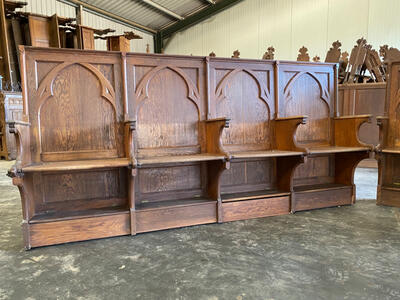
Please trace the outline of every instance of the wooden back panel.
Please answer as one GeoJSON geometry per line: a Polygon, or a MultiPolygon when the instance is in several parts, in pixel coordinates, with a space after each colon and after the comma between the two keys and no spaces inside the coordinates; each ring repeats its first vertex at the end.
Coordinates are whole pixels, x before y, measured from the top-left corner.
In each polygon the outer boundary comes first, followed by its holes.
{"type": "Polygon", "coordinates": [[[274,95],[273,89],[274,85],[273,62],[257,61],[234,61],[227,59],[212,58],[210,61],[210,114],[211,118],[222,117],[226,117],[230,119],[230,127],[225,129],[223,133],[223,143],[228,151],[268,150],[274,148],[274,137],[271,122],[275,114],[274,95]]]}
{"type": "Polygon", "coordinates": [[[300,125],[296,134],[298,144],[305,146],[315,146],[332,144],[332,137],[331,119],[335,114],[336,96],[335,83],[336,85],[335,72],[336,69],[334,64],[309,64],[289,62],[281,62],[279,65],[279,101],[279,117],[286,117],[300,115],[304,115],[308,116],[307,124],[300,125]]]}
{"type": "MultiPolygon", "coordinates": [[[[298,63],[290,62],[280,62],[278,66],[279,85],[278,96],[279,116],[284,117],[300,115],[307,115],[308,119],[306,124],[299,125],[296,134],[297,142],[300,146],[307,147],[313,147],[324,146],[333,144],[333,136],[332,119],[336,114],[337,81],[336,76],[336,64],[330,64],[298,63]]],[[[298,167],[295,172],[294,181],[296,185],[303,185],[328,183],[333,182],[334,170],[334,161],[331,155],[319,156],[321,157],[308,158],[306,162],[298,167]]]]}
{"type": "Polygon", "coordinates": [[[26,83],[24,88],[26,105],[25,114],[31,125],[31,143],[33,147],[32,162],[89,159],[107,157],[124,157],[123,144],[123,123],[124,109],[121,94],[121,67],[119,54],[107,54],[97,55],[92,53],[65,51],[40,51],[34,48],[27,48],[24,57],[26,83]]]}
{"type": "Polygon", "coordinates": [[[52,17],[43,17],[30,15],[28,18],[29,24],[29,29],[31,44],[32,46],[41,47],[53,47],[60,48],[60,40],[58,26],[58,22],[57,15],[53,15],[52,17]]]}
{"type": "Polygon", "coordinates": [[[200,122],[206,119],[206,107],[204,73],[204,60],[200,58],[175,59],[171,57],[156,60],[152,57],[128,54],[127,59],[127,79],[130,117],[136,120],[137,145],[138,157],[171,155],[192,154],[200,153],[205,149],[204,136],[200,122]]]}
{"type": "Polygon", "coordinates": [[[386,110],[389,118],[387,130],[386,137],[384,144],[384,148],[400,149],[400,62],[398,61],[390,64],[389,67],[390,81],[388,82],[386,98],[386,110]]]}

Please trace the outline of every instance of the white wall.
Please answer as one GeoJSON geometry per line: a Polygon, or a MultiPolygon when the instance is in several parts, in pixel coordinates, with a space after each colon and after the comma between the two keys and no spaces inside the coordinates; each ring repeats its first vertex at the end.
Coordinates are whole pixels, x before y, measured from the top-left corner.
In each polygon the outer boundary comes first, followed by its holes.
{"type": "MultiPolygon", "coordinates": [[[[84,10],[83,17],[83,25],[84,25],[98,29],[110,28],[116,30],[116,34],[120,34],[126,31],[133,31],[144,38],[140,40],[131,40],[131,51],[136,52],[146,52],[146,44],[149,44],[151,53],[154,49],[153,44],[153,35],[136,30],[129,26],[121,24],[117,22],[90,12],[84,10]]],[[[52,15],[56,13],[60,16],[67,17],[76,17],[75,7],[66,3],[55,0],[23,0],[29,4],[22,9],[23,11],[36,13],[44,15],[52,15]]],[[[107,49],[105,40],[95,40],[95,46],[96,50],[105,50],[107,49]]]]}
{"type": "Polygon", "coordinates": [[[212,50],[220,57],[230,57],[235,49],[239,49],[243,58],[261,58],[268,46],[273,45],[276,49],[275,58],[293,60],[297,59],[298,49],[304,45],[309,49],[310,58],[318,54],[324,61],[326,53],[333,41],[339,40],[343,43],[341,49],[350,52],[357,39],[363,36],[378,50],[380,45],[387,44],[394,47],[400,48],[400,0],[244,0],[238,4],[187,30],[176,34],[168,43],[165,52],[171,54],[179,54],[208,55],[212,50]]]}

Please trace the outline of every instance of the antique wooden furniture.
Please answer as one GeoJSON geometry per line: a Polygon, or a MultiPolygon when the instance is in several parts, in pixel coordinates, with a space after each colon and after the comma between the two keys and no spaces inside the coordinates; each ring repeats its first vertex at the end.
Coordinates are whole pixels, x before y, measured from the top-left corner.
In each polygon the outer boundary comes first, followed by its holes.
{"type": "Polygon", "coordinates": [[[367,42],[364,38],[357,39],[357,43],[352,50],[350,56],[349,61],[347,65],[346,74],[343,82],[346,83],[351,83],[358,82],[359,78],[363,75],[365,68],[363,70],[364,63],[367,53],[367,48],[365,47],[367,42]]]}
{"type": "Polygon", "coordinates": [[[384,115],[385,108],[386,82],[382,82],[378,83],[350,84],[340,84],[338,91],[339,92],[338,103],[339,115],[343,116],[363,114],[371,114],[373,118],[371,123],[367,123],[361,126],[359,133],[359,139],[366,144],[373,144],[375,147],[379,142],[379,129],[376,123],[376,117],[384,115]]]}
{"type": "Polygon", "coordinates": [[[388,66],[389,81],[387,82],[386,105],[386,112],[385,116],[377,118],[380,129],[380,143],[377,148],[377,154],[379,170],[377,197],[377,204],[400,207],[400,121],[400,61],[391,61],[388,66]]]}
{"type": "Polygon", "coordinates": [[[21,49],[24,108],[21,121],[10,123],[10,130],[16,137],[18,153],[16,163],[8,173],[21,192],[25,244],[27,248],[75,241],[145,232],[170,228],[283,214],[298,210],[354,203],[352,176],[356,162],[369,152],[367,148],[356,140],[357,127],[368,117],[335,118],[336,84],[334,64],[286,62],[205,57],[141,54],[27,47],[21,49]],[[306,118],[303,114],[309,115],[310,124],[305,126],[306,118]],[[311,156],[303,165],[305,155],[311,156]]]}
{"type": "Polygon", "coordinates": [[[138,35],[131,31],[132,32],[126,32],[122,35],[117,35],[102,37],[97,37],[95,38],[106,39],[107,41],[107,47],[108,51],[118,51],[127,52],[131,51],[130,46],[130,40],[135,39],[142,39],[142,37],[138,35]]]}
{"type": "Polygon", "coordinates": [[[308,53],[308,49],[306,47],[302,46],[299,50],[299,55],[298,53],[297,61],[302,61],[306,62],[310,61],[310,58],[308,53]]]}
{"type": "Polygon", "coordinates": [[[12,160],[16,158],[17,151],[15,139],[14,135],[9,132],[9,123],[15,121],[20,120],[22,116],[22,94],[18,92],[14,92],[0,91],[0,158],[3,158],[7,160],[12,160]]]}
{"type": "Polygon", "coordinates": [[[370,120],[370,115],[358,116],[348,116],[338,117],[337,106],[337,71],[336,64],[306,63],[296,63],[298,64],[280,62],[278,66],[279,88],[277,92],[279,98],[277,102],[279,106],[278,112],[280,117],[286,117],[298,115],[304,115],[308,116],[307,124],[299,126],[296,135],[296,144],[299,149],[303,148],[307,154],[307,161],[296,169],[294,181],[294,194],[292,198],[292,211],[296,211],[340,205],[351,204],[355,202],[355,187],[353,181],[353,173],[358,163],[363,159],[368,158],[371,147],[359,141],[357,134],[360,125],[370,120]]]}

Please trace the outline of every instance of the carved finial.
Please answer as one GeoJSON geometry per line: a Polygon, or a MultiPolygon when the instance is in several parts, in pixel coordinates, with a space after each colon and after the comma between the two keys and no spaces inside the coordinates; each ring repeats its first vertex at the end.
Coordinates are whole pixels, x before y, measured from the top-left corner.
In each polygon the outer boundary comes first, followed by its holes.
{"type": "Polygon", "coordinates": [[[389,49],[388,45],[382,45],[384,46],[380,46],[380,48],[379,53],[382,58],[385,59],[386,56],[389,49]]]}
{"type": "Polygon", "coordinates": [[[362,46],[363,46],[367,43],[366,39],[364,39],[363,37],[357,40],[357,45],[362,46]]]}
{"type": "Polygon", "coordinates": [[[267,48],[267,52],[265,52],[262,58],[263,59],[269,60],[273,60],[274,58],[274,54],[275,50],[273,46],[271,46],[267,48]]]}
{"type": "Polygon", "coordinates": [[[315,62],[320,62],[320,57],[317,55],[315,56],[311,59],[315,62]]]}
{"type": "Polygon", "coordinates": [[[332,46],[327,53],[325,60],[325,62],[336,63],[338,63],[340,59],[341,51],[340,46],[342,45],[340,41],[338,40],[334,42],[333,41],[332,46]]]}
{"type": "Polygon", "coordinates": [[[150,53],[150,45],[148,44],[146,44],[146,53],[150,53]]]}
{"type": "Polygon", "coordinates": [[[349,55],[347,51],[344,51],[341,56],[340,61],[346,62],[347,64],[348,60],[349,55]]]}
{"type": "Polygon", "coordinates": [[[240,58],[240,54],[239,50],[235,50],[233,53],[232,57],[230,58],[240,58]]]}
{"type": "Polygon", "coordinates": [[[309,50],[304,46],[299,49],[299,54],[297,58],[297,61],[310,61],[310,58],[307,52],[309,50]]]}
{"type": "Polygon", "coordinates": [[[216,55],[213,51],[208,55],[211,57],[216,57],[216,55]]]}
{"type": "Polygon", "coordinates": [[[161,49],[161,54],[164,54],[164,48],[161,49]]]}

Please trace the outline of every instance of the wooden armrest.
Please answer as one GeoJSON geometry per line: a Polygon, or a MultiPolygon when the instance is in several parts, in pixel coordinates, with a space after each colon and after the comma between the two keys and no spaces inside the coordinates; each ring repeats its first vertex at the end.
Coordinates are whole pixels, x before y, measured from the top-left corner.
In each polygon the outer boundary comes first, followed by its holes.
{"type": "Polygon", "coordinates": [[[9,175],[13,175],[12,177],[20,176],[18,175],[21,174],[21,170],[23,165],[27,165],[30,161],[30,123],[26,122],[18,121],[11,122],[7,122],[9,129],[10,133],[15,135],[16,146],[17,152],[15,165],[11,167],[10,172],[9,170],[9,175]]]}
{"type": "Polygon", "coordinates": [[[130,161],[130,163],[135,169],[137,165],[137,161],[135,155],[134,134],[135,129],[136,131],[136,120],[127,120],[124,122],[125,126],[125,135],[124,139],[125,149],[125,154],[128,158],[130,161]]]}
{"type": "Polygon", "coordinates": [[[222,133],[224,128],[229,128],[229,123],[230,119],[226,118],[218,118],[214,119],[210,119],[205,121],[206,137],[206,145],[207,153],[218,154],[225,155],[229,160],[229,154],[224,148],[222,142],[222,133]]]}
{"type": "Polygon", "coordinates": [[[379,127],[379,143],[376,147],[376,151],[378,152],[382,151],[383,148],[386,147],[387,142],[386,141],[386,136],[388,127],[389,119],[387,116],[377,116],[376,118],[377,124],[379,127]]]}
{"type": "Polygon", "coordinates": [[[300,124],[306,124],[308,116],[295,116],[291,117],[279,118],[275,119],[275,134],[276,146],[277,150],[296,151],[303,152],[307,152],[306,148],[299,147],[296,142],[296,130],[300,124]]]}
{"type": "Polygon", "coordinates": [[[348,147],[369,147],[373,150],[373,145],[369,145],[364,143],[359,140],[358,135],[360,126],[365,123],[371,123],[371,119],[372,115],[358,115],[354,116],[346,116],[338,117],[334,118],[334,126],[335,134],[334,132],[335,142],[335,146],[348,147]]]}

